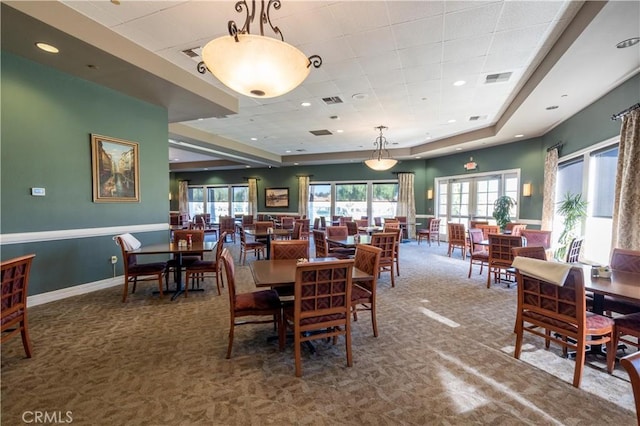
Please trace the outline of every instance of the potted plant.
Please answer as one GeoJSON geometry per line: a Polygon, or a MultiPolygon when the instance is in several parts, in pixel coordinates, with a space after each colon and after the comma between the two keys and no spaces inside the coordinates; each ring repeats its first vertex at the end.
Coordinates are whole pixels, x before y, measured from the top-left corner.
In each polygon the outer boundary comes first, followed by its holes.
{"type": "Polygon", "coordinates": [[[567,192],[564,196],[563,200],[558,203],[557,213],[563,217],[563,229],[558,241],[559,245],[555,255],[556,259],[565,259],[566,251],[571,242],[577,235],[576,230],[577,226],[587,215],[587,201],[582,199],[582,194],[574,194],[567,192]]]}
{"type": "Polygon", "coordinates": [[[501,231],[503,231],[509,221],[510,223],[510,211],[516,204],[515,200],[509,196],[504,195],[497,198],[494,203],[494,207],[493,216],[496,220],[497,225],[499,226],[501,231]]]}

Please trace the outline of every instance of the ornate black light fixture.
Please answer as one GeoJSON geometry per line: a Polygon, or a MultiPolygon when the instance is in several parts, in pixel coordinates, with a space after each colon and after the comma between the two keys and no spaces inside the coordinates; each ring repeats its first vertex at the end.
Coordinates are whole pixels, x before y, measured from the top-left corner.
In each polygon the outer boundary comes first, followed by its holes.
{"type": "Polygon", "coordinates": [[[392,168],[397,162],[397,160],[392,159],[387,147],[388,143],[386,139],[383,135],[383,130],[388,129],[386,126],[378,126],[374,129],[378,129],[380,133],[373,144],[377,147],[372,154],[372,158],[364,162],[370,168],[377,171],[383,171],[392,168]]]}
{"type": "Polygon", "coordinates": [[[269,98],[279,96],[289,92],[301,84],[309,74],[311,65],[318,69],[323,61],[319,55],[307,56],[295,47],[285,42],[283,35],[279,28],[273,26],[270,20],[270,11],[272,7],[277,10],[281,7],[281,0],[269,0],[265,9],[265,1],[261,0],[261,10],[258,18],[260,23],[260,35],[250,34],[250,26],[256,15],[256,1],[252,0],[250,9],[246,0],[235,3],[235,10],[241,14],[245,10],[246,16],[243,27],[239,31],[234,21],[228,21],[229,36],[220,37],[207,43],[202,50],[203,62],[198,63],[198,71],[203,74],[208,70],[226,86],[243,95],[259,98],[269,98]],[[280,40],[264,36],[264,28],[267,23],[280,40]]]}

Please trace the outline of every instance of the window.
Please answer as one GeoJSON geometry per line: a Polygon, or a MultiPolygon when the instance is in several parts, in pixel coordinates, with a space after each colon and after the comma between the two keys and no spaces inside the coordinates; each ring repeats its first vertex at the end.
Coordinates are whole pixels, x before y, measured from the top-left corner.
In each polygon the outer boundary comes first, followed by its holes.
{"type": "MultiPolygon", "coordinates": [[[[436,178],[436,187],[438,191],[436,198],[437,207],[436,216],[447,222],[463,223],[468,227],[469,221],[473,219],[494,221],[493,212],[495,200],[502,195],[510,196],[517,202],[519,198],[519,170],[511,170],[507,171],[475,174],[459,176],[436,178]]],[[[518,217],[517,203],[515,208],[511,212],[512,221],[518,217]]]]}
{"type": "Polygon", "coordinates": [[[332,198],[331,193],[331,184],[309,184],[309,206],[308,210],[311,223],[314,223],[315,218],[323,216],[326,218],[330,218],[331,214],[331,202],[332,198]]]}
{"type": "Polygon", "coordinates": [[[229,216],[229,188],[226,186],[222,187],[208,187],[207,196],[208,194],[208,210],[207,212],[211,214],[212,218],[215,218],[215,221],[219,221],[220,216],[229,216]]]}
{"type": "MultiPolygon", "coordinates": [[[[556,186],[556,202],[561,201],[568,192],[572,194],[582,194],[582,198],[587,201],[587,216],[583,224],[576,232],[584,237],[582,257],[589,261],[604,264],[609,264],[612,230],[612,221],[618,153],[618,140],[615,138],[595,145],[565,158],[560,158],[556,186]]],[[[554,218],[553,241],[556,244],[562,230],[563,218],[556,214],[554,218]]]]}
{"type": "Polygon", "coordinates": [[[232,189],[233,196],[232,197],[232,210],[235,215],[244,215],[248,214],[249,210],[249,198],[248,191],[249,191],[247,186],[233,186],[232,189]]]}
{"type": "Polygon", "coordinates": [[[396,215],[398,192],[398,181],[384,181],[382,182],[342,183],[335,182],[315,183],[309,184],[309,216],[312,222],[318,217],[323,216],[329,220],[333,215],[348,216],[358,219],[364,216],[370,217],[370,223],[374,223],[372,217],[392,217],[396,215]]]}
{"type": "Polygon", "coordinates": [[[391,217],[396,216],[398,195],[398,183],[373,183],[373,194],[371,206],[372,217],[391,217]]]}
{"type": "Polygon", "coordinates": [[[362,183],[358,184],[335,184],[336,191],[335,214],[342,216],[350,216],[354,218],[359,218],[367,215],[367,184],[362,183]]]}
{"type": "Polygon", "coordinates": [[[234,186],[228,185],[223,186],[190,186],[188,190],[188,199],[189,213],[191,217],[197,214],[207,213],[211,214],[211,220],[215,222],[219,221],[219,217],[234,214],[248,214],[248,186],[244,185],[238,185],[234,186]]]}

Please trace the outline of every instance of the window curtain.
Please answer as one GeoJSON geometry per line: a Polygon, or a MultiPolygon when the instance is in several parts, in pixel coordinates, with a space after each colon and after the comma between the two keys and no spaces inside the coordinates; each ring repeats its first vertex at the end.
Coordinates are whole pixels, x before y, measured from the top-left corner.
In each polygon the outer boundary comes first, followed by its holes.
{"type": "Polygon", "coordinates": [[[553,230],[553,220],[555,212],[555,203],[556,183],[558,168],[558,148],[554,148],[547,151],[544,168],[544,182],[543,199],[542,212],[541,229],[549,231],[553,230]]]}
{"type": "Polygon", "coordinates": [[[414,173],[397,173],[398,178],[399,188],[397,208],[397,216],[407,216],[407,235],[410,239],[415,237],[415,205],[414,182],[414,173]]]}
{"type": "Polygon", "coordinates": [[[188,181],[184,180],[179,182],[179,192],[178,196],[179,200],[179,211],[180,215],[186,215],[190,219],[189,215],[188,196],[188,181]]]}
{"type": "Polygon", "coordinates": [[[640,210],[640,109],[635,109],[625,116],[622,123],[616,176],[612,228],[612,247],[634,250],[640,250],[640,222],[636,213],[640,210]]]}
{"type": "Polygon", "coordinates": [[[248,214],[252,216],[255,220],[257,217],[258,206],[257,195],[257,179],[253,178],[248,178],[248,214]]]}
{"type": "Polygon", "coordinates": [[[298,199],[298,214],[302,217],[308,217],[308,211],[309,189],[309,176],[299,176],[298,179],[299,184],[298,199]]]}

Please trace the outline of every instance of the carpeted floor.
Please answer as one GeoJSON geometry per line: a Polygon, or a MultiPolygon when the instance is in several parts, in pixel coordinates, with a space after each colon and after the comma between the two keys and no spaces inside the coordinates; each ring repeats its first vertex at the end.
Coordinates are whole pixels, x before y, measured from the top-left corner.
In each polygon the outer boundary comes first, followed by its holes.
{"type": "MultiPolygon", "coordinates": [[[[152,285],[145,285],[124,304],[120,302],[121,286],[34,307],[29,309],[34,358],[25,360],[20,339],[13,339],[2,346],[1,425],[17,425],[34,420],[34,412],[43,412],[80,425],[377,425],[562,424],[566,425],[635,424],[635,410],[630,383],[624,370],[618,366],[613,377],[604,372],[604,359],[588,357],[580,390],[571,386],[574,362],[560,357],[558,347],[546,352],[542,340],[527,335],[522,360],[513,359],[513,331],[516,290],[499,283],[487,290],[484,276],[477,273],[467,280],[468,261],[461,261],[458,250],[453,258],[447,258],[445,244],[430,247],[412,242],[401,245],[401,275],[391,289],[388,274],[381,277],[378,288],[378,310],[379,338],[373,338],[369,316],[362,314],[353,326],[354,367],[347,368],[342,339],[335,345],[317,342],[315,355],[303,350],[303,378],[295,378],[292,344],[280,353],[276,344],[265,341],[274,333],[270,324],[237,327],[232,359],[225,360],[228,328],[228,297],[225,289],[218,297],[211,281],[206,284],[207,291],[171,302],[167,296],[162,301],[152,294],[152,285]]],[[[249,266],[236,267],[239,291],[255,290],[249,266]]],[[[237,259],[239,245],[228,244],[237,259]]]]}

